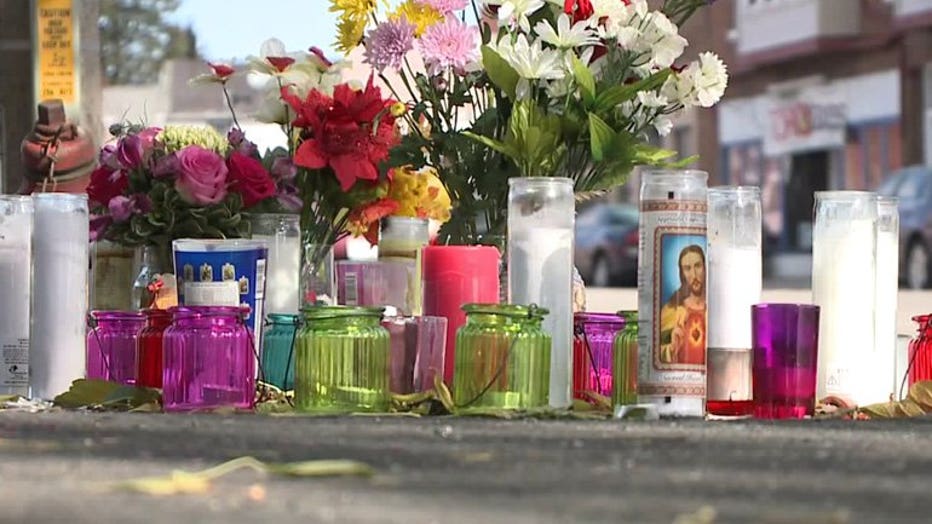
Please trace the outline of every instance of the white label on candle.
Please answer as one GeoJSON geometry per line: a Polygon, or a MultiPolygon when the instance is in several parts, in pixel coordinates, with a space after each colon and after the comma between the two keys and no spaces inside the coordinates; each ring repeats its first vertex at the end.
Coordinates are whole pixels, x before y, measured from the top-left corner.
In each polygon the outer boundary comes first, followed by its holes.
{"type": "Polygon", "coordinates": [[[240,289],[239,283],[232,279],[231,281],[213,282],[185,282],[184,295],[186,305],[199,306],[227,306],[236,307],[240,305],[239,293],[240,289]]]}
{"type": "Polygon", "coordinates": [[[28,360],[29,338],[21,338],[0,341],[0,387],[23,387],[28,386],[28,360]]]}

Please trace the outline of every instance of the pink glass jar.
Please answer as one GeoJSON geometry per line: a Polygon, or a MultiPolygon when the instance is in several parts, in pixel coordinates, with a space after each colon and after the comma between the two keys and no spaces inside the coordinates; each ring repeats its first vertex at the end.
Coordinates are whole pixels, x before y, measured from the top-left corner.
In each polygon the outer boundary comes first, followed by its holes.
{"type": "Polygon", "coordinates": [[[136,346],[138,334],[144,326],[144,318],[142,314],[123,311],[92,311],[90,318],[86,340],[86,378],[111,381],[130,385],[135,384],[137,368],[137,357],[136,346]]]}
{"type": "Polygon", "coordinates": [[[588,394],[593,393],[610,398],[613,393],[613,352],[615,335],[623,328],[625,323],[623,318],[613,313],[593,313],[579,312],[574,315],[573,376],[573,396],[577,399],[592,402],[592,397],[588,394]]]}
{"type": "Polygon", "coordinates": [[[909,344],[908,359],[908,383],[910,386],[916,382],[928,380],[932,380],[932,315],[921,315],[913,317],[918,326],[918,331],[916,337],[911,340],[909,344]]]}
{"type": "Polygon", "coordinates": [[[252,409],[255,398],[255,370],[256,354],[251,333],[245,323],[248,308],[221,306],[188,306],[169,309],[173,321],[163,334],[163,406],[166,411],[191,411],[226,407],[252,409]]]}

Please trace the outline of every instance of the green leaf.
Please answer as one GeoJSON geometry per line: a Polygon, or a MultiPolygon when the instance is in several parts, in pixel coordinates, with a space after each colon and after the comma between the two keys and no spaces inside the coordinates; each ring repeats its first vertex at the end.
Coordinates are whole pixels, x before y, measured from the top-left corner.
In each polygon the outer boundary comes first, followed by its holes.
{"type": "Polygon", "coordinates": [[[128,386],[113,382],[94,379],[79,379],[74,381],[68,391],[57,396],[52,402],[57,406],[68,408],[103,407],[132,409],[151,403],[159,403],[162,394],[157,390],[148,388],[128,386]]]}
{"type": "Polygon", "coordinates": [[[516,90],[519,79],[518,73],[498,53],[488,46],[483,46],[481,50],[483,59],[483,64],[492,82],[514,101],[516,98],[516,90]]]}
{"type": "Polygon", "coordinates": [[[371,467],[364,463],[352,460],[314,460],[310,461],[283,463],[265,463],[265,469],[269,472],[275,474],[294,477],[348,476],[371,476],[375,473],[371,467]]]}
{"type": "Polygon", "coordinates": [[[606,149],[614,140],[616,135],[614,130],[603,120],[594,113],[589,113],[590,147],[593,161],[599,162],[603,160],[605,156],[606,149]]]}
{"type": "Polygon", "coordinates": [[[466,131],[462,134],[500,153],[517,160],[521,155],[510,145],[500,141],[473,133],[469,131],[466,131]]]}
{"type": "Polygon", "coordinates": [[[665,69],[654,74],[648,77],[629,84],[613,86],[599,93],[594,103],[596,113],[603,114],[612,110],[620,104],[636,97],[638,92],[643,91],[651,91],[661,87],[666,79],[671,74],[671,69],[665,69]]]}
{"type": "Polygon", "coordinates": [[[595,99],[596,88],[595,79],[589,67],[585,64],[574,54],[572,56],[572,64],[573,74],[576,82],[580,88],[585,104],[588,106],[592,105],[595,99]]]}

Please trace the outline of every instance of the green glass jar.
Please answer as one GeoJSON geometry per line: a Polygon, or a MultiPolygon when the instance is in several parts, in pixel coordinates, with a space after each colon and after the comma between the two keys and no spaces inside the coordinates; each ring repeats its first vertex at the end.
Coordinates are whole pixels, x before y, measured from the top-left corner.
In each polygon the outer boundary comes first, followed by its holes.
{"type": "Polygon", "coordinates": [[[456,339],[453,396],[454,403],[459,411],[498,409],[517,410],[546,407],[549,399],[551,337],[542,330],[541,323],[548,310],[532,306],[493,304],[467,304],[462,307],[466,314],[466,324],[457,331],[456,339]]]}
{"type": "Polygon", "coordinates": [[[298,411],[322,413],[388,412],[391,398],[389,382],[390,370],[390,334],[380,323],[384,309],[376,308],[320,305],[307,307],[303,310],[304,324],[297,336],[295,374],[295,406],[298,411]]]}
{"type": "Polygon", "coordinates": [[[638,403],[637,391],[638,361],[638,311],[622,311],[617,314],[624,318],[624,328],[615,336],[613,351],[613,371],[614,379],[612,397],[613,405],[629,405],[638,403]]]}
{"type": "Polygon", "coordinates": [[[266,325],[263,332],[261,367],[266,382],[286,391],[294,389],[295,347],[299,319],[298,315],[286,314],[269,314],[266,318],[266,325]]]}

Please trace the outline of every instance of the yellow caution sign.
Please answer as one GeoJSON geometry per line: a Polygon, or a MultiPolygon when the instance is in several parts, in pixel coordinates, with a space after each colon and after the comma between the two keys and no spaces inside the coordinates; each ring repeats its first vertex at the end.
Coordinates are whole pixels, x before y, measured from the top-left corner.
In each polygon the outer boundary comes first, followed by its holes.
{"type": "Polygon", "coordinates": [[[75,103],[76,96],[75,48],[72,0],[36,0],[36,38],[38,62],[37,87],[39,100],[54,98],[62,99],[65,104],[75,103]]]}

